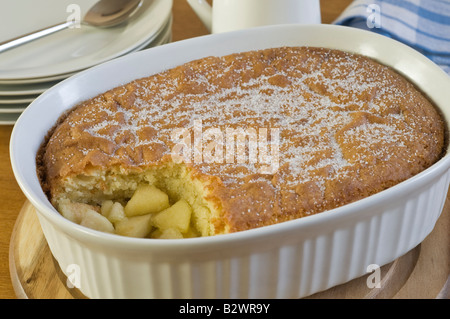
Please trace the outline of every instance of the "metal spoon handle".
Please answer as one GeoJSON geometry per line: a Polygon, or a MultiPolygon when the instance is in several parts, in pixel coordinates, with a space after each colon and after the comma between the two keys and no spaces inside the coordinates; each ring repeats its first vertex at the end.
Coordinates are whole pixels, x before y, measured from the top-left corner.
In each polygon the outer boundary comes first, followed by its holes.
{"type": "Polygon", "coordinates": [[[0,53],[24,44],[35,40],[54,33],[67,28],[74,24],[76,21],[66,21],[66,22],[54,25],[37,31],[20,36],[0,43],[0,53]]]}

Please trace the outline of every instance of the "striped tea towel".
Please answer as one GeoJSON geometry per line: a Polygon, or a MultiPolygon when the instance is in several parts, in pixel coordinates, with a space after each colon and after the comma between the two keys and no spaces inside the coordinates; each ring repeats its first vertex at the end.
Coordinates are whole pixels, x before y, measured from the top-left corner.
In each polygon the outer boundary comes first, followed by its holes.
{"type": "Polygon", "coordinates": [[[354,0],[338,18],[333,24],[349,26],[365,29],[385,35],[402,42],[414,48],[433,61],[450,75],[450,0],[354,0]]]}

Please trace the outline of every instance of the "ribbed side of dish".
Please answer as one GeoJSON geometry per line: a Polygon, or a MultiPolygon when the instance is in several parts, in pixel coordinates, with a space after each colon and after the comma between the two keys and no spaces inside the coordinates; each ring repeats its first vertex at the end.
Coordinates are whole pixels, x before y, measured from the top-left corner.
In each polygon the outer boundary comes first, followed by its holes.
{"type": "Polygon", "coordinates": [[[401,256],[419,244],[432,230],[441,212],[446,199],[450,175],[448,171],[433,180],[400,195],[394,200],[383,200],[387,192],[380,193],[373,205],[364,205],[365,200],[350,205],[351,213],[334,220],[327,219],[312,223],[306,228],[291,227],[291,222],[278,226],[287,228],[282,232],[278,231],[266,234],[270,237],[261,245],[261,237],[250,237],[246,239],[232,242],[207,245],[201,250],[192,249],[184,254],[182,250],[177,254],[163,249],[153,250],[140,247],[130,250],[123,247],[112,247],[92,246],[57,229],[42,215],[38,214],[46,239],[63,272],[71,278],[80,278],[80,291],[90,298],[295,298],[304,297],[365,275],[370,264],[384,265],[401,256]],[[79,265],[79,274],[73,273],[72,264],[79,265]],[[355,218],[354,214],[365,215],[355,218]]]}

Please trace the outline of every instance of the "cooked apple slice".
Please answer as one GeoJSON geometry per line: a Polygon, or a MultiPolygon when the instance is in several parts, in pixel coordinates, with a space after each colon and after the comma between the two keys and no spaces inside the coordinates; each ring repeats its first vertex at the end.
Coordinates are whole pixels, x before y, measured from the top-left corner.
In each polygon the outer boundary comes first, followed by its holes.
{"type": "Polygon", "coordinates": [[[117,202],[115,202],[112,206],[110,211],[107,217],[113,224],[115,224],[121,221],[126,218],[124,210],[124,208],[121,203],[117,202]]]}
{"type": "Polygon", "coordinates": [[[183,238],[191,238],[198,237],[200,236],[198,232],[192,227],[189,227],[187,231],[183,233],[183,238]]]}
{"type": "Polygon", "coordinates": [[[152,185],[148,185],[144,184],[139,186],[131,198],[128,202],[125,207],[125,215],[129,217],[150,214],[157,213],[169,207],[170,206],[169,201],[168,195],[159,189],[152,185]]]}
{"type": "Polygon", "coordinates": [[[93,210],[85,210],[82,215],[80,225],[96,230],[111,233],[115,232],[114,231],[114,227],[110,221],[104,216],[97,212],[93,210]]]}
{"type": "Polygon", "coordinates": [[[162,231],[158,238],[163,239],[179,239],[183,238],[183,236],[181,232],[177,229],[173,228],[169,228],[162,231]]]}
{"type": "Polygon", "coordinates": [[[100,211],[103,216],[108,217],[109,214],[114,203],[112,200],[106,200],[102,202],[101,206],[100,211]]]}
{"type": "Polygon", "coordinates": [[[102,203],[100,211],[102,215],[106,217],[113,224],[118,222],[126,217],[124,212],[124,208],[121,203],[118,202],[114,202],[110,200],[107,200],[102,203]]]}
{"type": "Polygon", "coordinates": [[[95,208],[89,204],[72,202],[69,200],[64,200],[59,203],[58,209],[64,217],[76,223],[84,226],[93,229],[106,232],[114,232],[114,228],[111,222],[104,216],[98,212],[97,212],[95,208]]]}
{"type": "Polygon", "coordinates": [[[178,230],[182,233],[188,232],[190,222],[191,214],[191,208],[189,204],[185,200],[181,199],[170,207],[154,215],[152,221],[155,226],[163,231],[167,229],[173,228],[178,230]]]}
{"type": "Polygon", "coordinates": [[[124,236],[133,237],[144,238],[150,233],[152,229],[152,225],[151,220],[153,216],[152,214],[146,214],[148,215],[143,215],[131,217],[123,219],[115,224],[115,228],[116,234],[124,236]]]}

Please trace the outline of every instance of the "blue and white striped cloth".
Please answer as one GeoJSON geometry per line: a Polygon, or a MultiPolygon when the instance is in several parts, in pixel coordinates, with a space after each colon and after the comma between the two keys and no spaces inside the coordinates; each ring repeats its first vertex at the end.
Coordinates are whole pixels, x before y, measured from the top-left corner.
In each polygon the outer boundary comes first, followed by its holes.
{"type": "Polygon", "coordinates": [[[402,42],[414,48],[426,56],[440,66],[450,75],[450,0],[354,0],[338,18],[334,24],[356,27],[368,30],[385,35],[402,42]]]}

